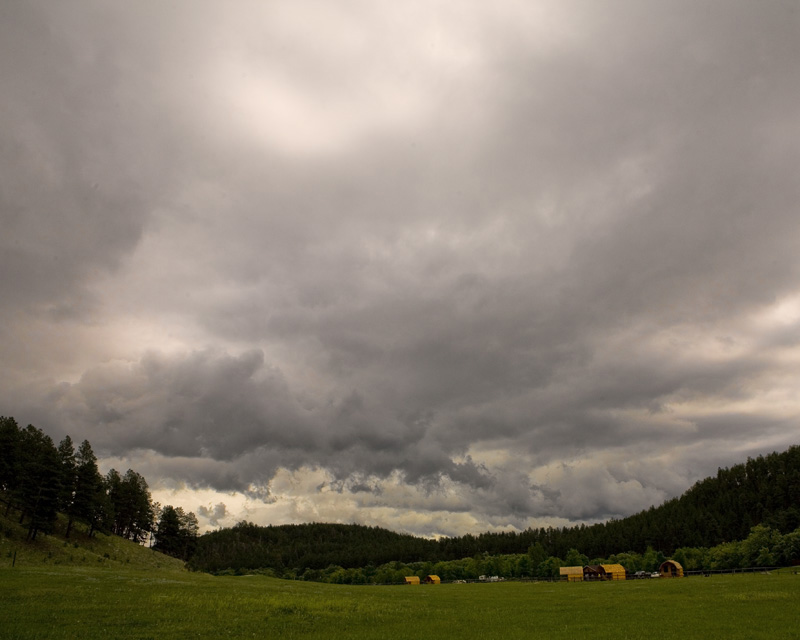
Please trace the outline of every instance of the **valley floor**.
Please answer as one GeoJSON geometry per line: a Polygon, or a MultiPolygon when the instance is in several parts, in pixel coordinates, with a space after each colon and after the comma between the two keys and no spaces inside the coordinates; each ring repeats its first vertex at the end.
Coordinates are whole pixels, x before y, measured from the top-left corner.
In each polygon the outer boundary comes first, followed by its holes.
{"type": "Polygon", "coordinates": [[[773,573],[605,583],[515,583],[400,586],[345,586],[277,580],[261,576],[220,577],[177,570],[146,570],[107,565],[87,566],[43,565],[0,569],[0,636],[5,640],[72,638],[106,639],[265,638],[389,638],[526,638],[669,639],[673,638],[778,639],[798,638],[800,576],[788,570],[773,573]]]}

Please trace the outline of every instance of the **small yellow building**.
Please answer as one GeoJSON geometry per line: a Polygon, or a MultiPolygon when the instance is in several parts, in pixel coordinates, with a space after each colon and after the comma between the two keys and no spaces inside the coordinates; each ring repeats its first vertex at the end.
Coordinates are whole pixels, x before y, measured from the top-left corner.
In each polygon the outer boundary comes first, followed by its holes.
{"type": "Polygon", "coordinates": [[[403,579],[405,579],[405,584],[416,584],[416,585],[420,584],[420,578],[417,576],[407,576],[403,579]]]}
{"type": "Polygon", "coordinates": [[[625,569],[622,565],[618,564],[604,564],[600,565],[603,569],[605,573],[605,580],[626,580],[626,573],[625,569]]]}
{"type": "Polygon", "coordinates": [[[673,560],[668,560],[660,565],[659,572],[662,577],[684,577],[683,567],[677,562],[673,560]]]}
{"type": "Polygon", "coordinates": [[[435,575],[429,575],[425,577],[424,582],[426,584],[440,584],[441,582],[439,576],[435,575]]]}
{"type": "Polygon", "coordinates": [[[570,566],[568,567],[560,567],[559,571],[560,576],[565,577],[568,582],[572,582],[583,581],[583,566],[570,566]]]}

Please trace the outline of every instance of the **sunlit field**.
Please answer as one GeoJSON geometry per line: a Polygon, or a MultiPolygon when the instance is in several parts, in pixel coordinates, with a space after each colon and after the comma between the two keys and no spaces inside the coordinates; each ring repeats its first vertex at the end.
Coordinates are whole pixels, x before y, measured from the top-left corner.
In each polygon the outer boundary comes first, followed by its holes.
{"type": "Polygon", "coordinates": [[[517,583],[398,586],[346,586],[276,580],[261,576],[219,577],[174,570],[144,570],[115,566],[53,566],[0,568],[0,637],[7,639],[80,638],[170,639],[227,637],[334,638],[547,638],[798,638],[800,577],[791,572],[602,583],[517,583]]]}

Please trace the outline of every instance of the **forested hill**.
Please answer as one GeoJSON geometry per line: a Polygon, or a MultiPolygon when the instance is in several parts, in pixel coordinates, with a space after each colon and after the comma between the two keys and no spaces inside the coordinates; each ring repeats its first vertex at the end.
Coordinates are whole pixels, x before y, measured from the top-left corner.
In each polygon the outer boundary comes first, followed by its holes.
{"type": "Polygon", "coordinates": [[[322,569],[332,565],[344,567],[358,567],[382,564],[393,561],[410,562],[435,557],[437,546],[435,541],[397,533],[384,529],[359,525],[329,524],[324,523],[271,526],[264,527],[242,522],[231,528],[208,533],[200,537],[196,551],[189,561],[189,566],[195,569],[214,572],[229,568],[272,568],[280,570],[287,568],[322,569]]]}
{"type": "Polygon", "coordinates": [[[440,540],[440,544],[443,559],[454,559],[485,551],[491,554],[522,553],[532,544],[540,543],[548,554],[563,558],[569,549],[577,549],[590,557],[603,557],[624,551],[643,553],[649,546],[668,555],[680,547],[711,547],[722,543],[746,538],[751,527],[763,523],[786,534],[800,526],[800,447],[794,446],[784,452],[760,456],[729,468],[719,469],[717,475],[698,482],[680,497],[625,518],[594,525],[555,529],[530,529],[520,533],[485,534],[440,540]]]}
{"type": "Polygon", "coordinates": [[[761,456],[719,471],[717,475],[698,482],[682,496],[626,518],[589,526],[531,529],[518,533],[490,533],[442,539],[435,541],[394,533],[380,528],[355,525],[314,524],[261,527],[247,523],[201,536],[196,552],[190,560],[190,567],[213,572],[227,568],[305,568],[318,569],[333,565],[344,567],[361,567],[395,561],[403,562],[456,560],[482,554],[523,554],[535,546],[548,556],[564,559],[571,548],[593,559],[627,551],[643,553],[650,547],[664,554],[670,554],[680,547],[712,547],[722,543],[746,538],[752,526],[764,524],[786,534],[800,527],[800,447],[795,446],[784,452],[761,456]]]}

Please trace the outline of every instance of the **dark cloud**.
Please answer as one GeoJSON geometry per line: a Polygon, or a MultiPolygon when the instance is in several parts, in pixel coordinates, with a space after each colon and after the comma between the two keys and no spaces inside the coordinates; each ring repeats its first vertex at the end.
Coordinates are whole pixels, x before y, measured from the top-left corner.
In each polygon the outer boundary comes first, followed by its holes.
{"type": "MultiPolygon", "coordinates": [[[[312,25],[299,10],[250,3],[223,13],[213,3],[112,5],[85,1],[64,6],[33,2],[0,8],[0,71],[4,80],[0,156],[2,307],[0,397],[11,414],[90,441],[107,456],[136,458],[163,483],[238,492],[281,509],[291,490],[278,487],[286,472],[305,493],[279,514],[296,519],[321,517],[297,505],[335,500],[351,519],[363,514],[425,533],[442,532],[424,513],[452,514],[451,529],[526,525],[541,517],[555,523],[623,515],[680,492],[716,466],[796,442],[796,330],[800,315],[798,159],[797,9],[792,3],[704,2],[539,3],[490,11],[476,3],[458,9],[418,4],[383,10],[357,3],[301,5],[318,17],[312,25]]],[[[200,513],[211,525],[234,515],[229,511],[200,513]]]]}
{"type": "Polygon", "coordinates": [[[0,145],[0,214],[5,232],[2,236],[2,296],[10,309],[33,305],[33,311],[51,314],[54,320],[81,314],[88,297],[87,286],[99,272],[117,269],[124,258],[137,245],[152,209],[156,175],[147,164],[134,162],[147,145],[147,139],[130,140],[130,134],[146,126],[146,113],[132,113],[119,91],[119,70],[111,58],[75,45],[35,3],[6,5],[2,10],[0,70],[5,88],[0,145]]]}
{"type": "Polygon", "coordinates": [[[229,460],[259,447],[289,448],[302,446],[310,439],[303,409],[293,400],[279,371],[265,367],[263,352],[251,351],[236,357],[210,350],[172,357],[151,353],[135,364],[110,364],[87,371],[77,383],[62,385],[59,393],[50,398],[52,416],[73,415],[78,429],[82,423],[103,425],[103,431],[95,437],[98,446],[114,456],[132,449],[151,449],[167,456],[197,457],[204,456],[219,460],[229,460]]]}
{"type": "Polygon", "coordinates": [[[219,522],[228,515],[227,509],[225,503],[219,503],[210,508],[203,505],[198,506],[197,513],[199,516],[207,519],[210,525],[215,526],[219,525],[219,522]]]}

